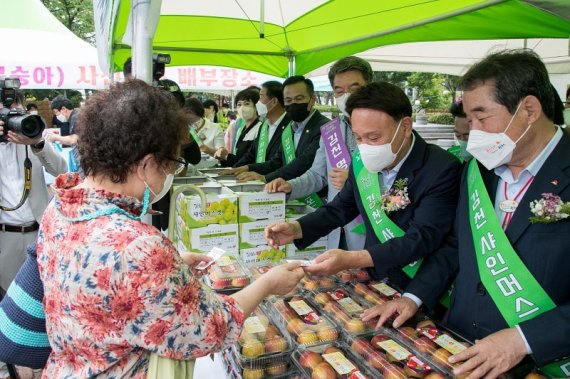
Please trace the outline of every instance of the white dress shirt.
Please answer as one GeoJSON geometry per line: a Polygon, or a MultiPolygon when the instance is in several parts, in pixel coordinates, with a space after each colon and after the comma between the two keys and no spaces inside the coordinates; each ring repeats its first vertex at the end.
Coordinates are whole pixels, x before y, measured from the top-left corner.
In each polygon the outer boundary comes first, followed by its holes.
{"type": "MultiPolygon", "coordinates": [[[[24,174],[24,162],[19,161],[17,152],[18,144],[10,143],[0,143],[0,204],[5,207],[12,207],[18,204],[21,198],[24,188],[25,177],[24,174]]],[[[0,223],[14,225],[29,225],[34,224],[35,220],[29,200],[27,198],[23,205],[15,211],[4,211],[0,210],[0,223]]],[[[30,156],[33,153],[29,151],[30,156]]]]}

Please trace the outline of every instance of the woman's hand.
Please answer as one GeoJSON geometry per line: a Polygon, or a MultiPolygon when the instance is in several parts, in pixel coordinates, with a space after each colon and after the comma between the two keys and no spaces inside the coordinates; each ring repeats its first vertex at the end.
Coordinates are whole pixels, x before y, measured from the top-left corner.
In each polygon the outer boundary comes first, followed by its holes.
{"type": "Polygon", "coordinates": [[[304,272],[300,265],[300,262],[290,262],[274,267],[266,273],[262,275],[261,279],[267,282],[269,293],[273,295],[285,295],[292,291],[304,275],[304,272]]]}
{"type": "Polygon", "coordinates": [[[193,253],[185,252],[179,252],[182,259],[191,269],[194,274],[200,276],[207,270],[195,270],[195,268],[199,263],[204,262],[208,262],[212,260],[212,258],[206,255],[202,254],[193,253]]]}

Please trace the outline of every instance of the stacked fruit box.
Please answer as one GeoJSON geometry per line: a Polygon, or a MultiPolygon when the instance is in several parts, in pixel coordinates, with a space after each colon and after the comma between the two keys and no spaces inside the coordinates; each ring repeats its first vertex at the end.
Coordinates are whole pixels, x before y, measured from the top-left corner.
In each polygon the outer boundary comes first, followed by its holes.
{"type": "MultiPolygon", "coordinates": [[[[308,257],[313,258],[326,251],[328,238],[326,236],[319,239],[304,249],[299,249],[293,244],[286,245],[286,254],[288,259],[300,259],[300,257],[308,257]]],[[[293,221],[307,214],[314,212],[315,208],[309,206],[304,203],[297,200],[293,200],[286,203],[286,221],[293,221]]]]}
{"type": "Polygon", "coordinates": [[[304,372],[307,378],[322,379],[350,378],[351,379],[374,379],[379,378],[371,368],[361,359],[351,352],[349,347],[345,344],[337,341],[337,342],[330,343],[309,347],[301,347],[293,352],[293,360],[298,367],[304,372]]]}
{"type": "Polygon", "coordinates": [[[232,371],[244,378],[287,378],[292,376],[296,370],[290,358],[294,345],[288,333],[281,329],[278,325],[262,307],[257,307],[245,321],[238,343],[226,352],[227,359],[232,366],[232,371]]]}
{"type": "Polygon", "coordinates": [[[311,298],[323,311],[327,315],[336,323],[343,333],[354,335],[362,334],[374,330],[377,320],[373,320],[365,323],[361,319],[361,314],[371,306],[366,301],[357,295],[342,287],[338,287],[333,289],[317,290],[311,291],[311,298]]]}
{"type": "Polygon", "coordinates": [[[282,327],[286,328],[291,335],[300,346],[309,346],[327,342],[336,341],[339,337],[339,332],[337,326],[326,316],[320,311],[316,305],[312,303],[308,296],[304,295],[295,295],[280,298],[270,304],[273,313],[282,327]]]}
{"type": "Polygon", "coordinates": [[[204,275],[204,282],[217,292],[224,293],[232,293],[242,289],[251,282],[251,277],[248,269],[241,264],[237,257],[230,254],[227,254],[218,259],[215,263],[211,265],[206,275],[204,275]]]}
{"type": "Polygon", "coordinates": [[[239,241],[237,220],[238,216],[238,198],[233,192],[223,188],[219,194],[206,193],[206,209],[202,212],[200,196],[180,194],[176,200],[176,228],[177,244],[179,249],[191,252],[206,253],[216,246],[232,253],[237,253],[239,241]]]}
{"type": "Polygon", "coordinates": [[[285,256],[285,248],[283,245],[280,249],[276,249],[266,244],[266,241],[264,235],[265,229],[271,224],[275,222],[274,220],[259,220],[261,221],[256,221],[239,224],[240,248],[240,254],[241,258],[245,264],[252,264],[260,262],[265,262],[269,261],[279,263],[285,256]]]}

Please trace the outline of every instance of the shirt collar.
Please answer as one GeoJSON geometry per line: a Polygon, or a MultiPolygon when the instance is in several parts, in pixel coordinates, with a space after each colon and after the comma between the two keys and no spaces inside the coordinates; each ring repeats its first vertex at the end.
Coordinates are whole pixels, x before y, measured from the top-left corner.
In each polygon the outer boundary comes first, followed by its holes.
{"type": "Polygon", "coordinates": [[[286,112],[283,112],[281,116],[273,123],[271,124],[270,122],[269,127],[272,128],[276,128],[282,121],[286,115],[286,112]]]}
{"type": "Polygon", "coordinates": [[[409,156],[414,146],[415,142],[415,136],[412,132],[412,142],[410,146],[408,151],[401,161],[394,167],[388,171],[387,170],[383,170],[381,171],[385,174],[391,174],[398,173],[404,163],[409,156]]]}
{"type": "Polygon", "coordinates": [[[295,132],[304,128],[315,112],[317,110],[313,109],[310,113],[308,117],[306,119],[299,123],[293,121],[292,126],[294,132],[295,132]]]}
{"type": "MultiPolygon", "coordinates": [[[[521,173],[520,177],[525,171],[529,173],[533,176],[537,176],[538,172],[552,152],[562,137],[563,133],[559,127],[555,126],[556,127],[556,131],[552,138],[542,151],[521,173]]],[[[494,169],[494,173],[498,176],[503,180],[509,183],[515,182],[511,172],[507,164],[498,167],[494,169]]]]}

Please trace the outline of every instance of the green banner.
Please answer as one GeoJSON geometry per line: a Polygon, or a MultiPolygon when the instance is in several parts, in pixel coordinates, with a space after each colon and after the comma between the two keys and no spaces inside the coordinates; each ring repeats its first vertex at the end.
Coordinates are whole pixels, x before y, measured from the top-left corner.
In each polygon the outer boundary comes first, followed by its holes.
{"type": "Polygon", "coordinates": [[[447,151],[453,155],[462,163],[464,162],[464,158],[461,155],[461,148],[459,145],[455,145],[451,147],[447,150],[447,151]]]}
{"type": "MultiPolygon", "coordinates": [[[[287,165],[295,159],[295,150],[292,129],[292,123],[290,122],[283,132],[281,138],[285,159],[287,165]]],[[[320,197],[315,193],[302,197],[299,199],[309,206],[316,208],[322,207],[324,204],[320,197]]]]}
{"type": "Polygon", "coordinates": [[[195,141],[199,146],[203,144],[202,143],[195,131],[192,127],[189,127],[189,132],[195,141]]]}
{"type": "Polygon", "coordinates": [[[268,130],[269,126],[267,120],[265,120],[262,125],[260,130],[257,150],[256,159],[256,163],[262,163],[266,161],[266,153],[268,145],[269,140],[268,135],[269,134],[268,130]]]}
{"type": "MultiPolygon", "coordinates": [[[[474,158],[468,166],[467,181],[470,225],[480,278],[483,284],[510,328],[531,319],[543,313],[554,309],[556,305],[540,285],[512,247],[500,223],[482,178],[477,162],[474,158]]],[[[570,360],[554,362],[541,370],[554,377],[566,377],[570,372],[565,372],[570,369],[570,360]]]]}
{"type": "MultiPolygon", "coordinates": [[[[383,243],[393,238],[405,236],[405,232],[396,224],[390,219],[382,208],[381,190],[378,175],[370,172],[363,165],[359,150],[357,149],[354,154],[352,162],[355,176],[360,197],[368,218],[373,228],[376,237],[383,243]]],[[[418,260],[407,265],[402,269],[410,278],[414,277],[421,264],[422,260],[418,260]]]]}

